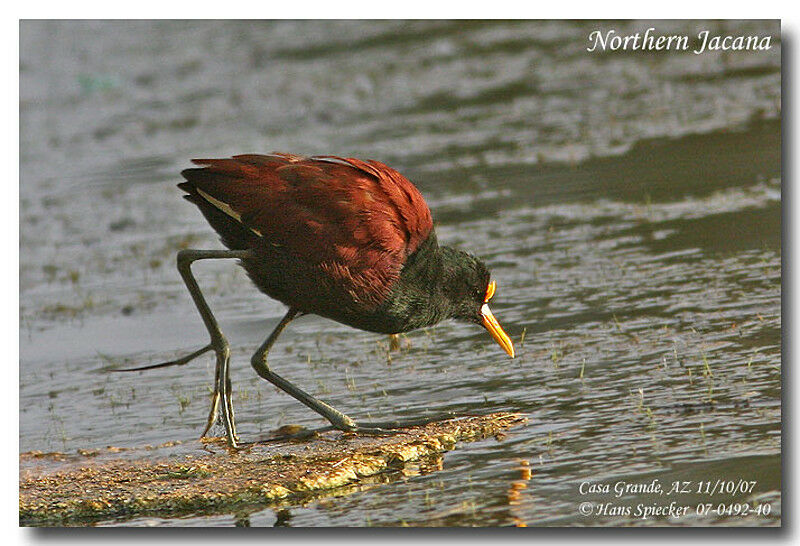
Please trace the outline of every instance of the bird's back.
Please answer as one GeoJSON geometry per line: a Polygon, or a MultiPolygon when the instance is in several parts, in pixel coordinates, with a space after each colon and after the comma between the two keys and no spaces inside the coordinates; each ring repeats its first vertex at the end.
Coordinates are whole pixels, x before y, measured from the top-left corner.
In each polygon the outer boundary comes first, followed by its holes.
{"type": "Polygon", "coordinates": [[[429,209],[415,186],[396,171],[379,162],[329,156],[307,157],[276,153],[268,155],[241,155],[226,159],[193,160],[200,168],[185,169],[182,174],[186,180],[178,186],[187,192],[186,198],[197,205],[228,248],[253,251],[255,257],[242,262],[254,283],[268,295],[306,312],[319,314],[347,323],[350,315],[362,316],[383,304],[396,283],[406,259],[432,235],[433,225],[429,209]]]}

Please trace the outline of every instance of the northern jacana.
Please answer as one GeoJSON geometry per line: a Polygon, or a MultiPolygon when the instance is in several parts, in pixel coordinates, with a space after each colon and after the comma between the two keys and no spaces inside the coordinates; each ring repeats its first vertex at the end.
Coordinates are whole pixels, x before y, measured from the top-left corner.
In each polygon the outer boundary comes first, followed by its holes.
{"type": "Polygon", "coordinates": [[[497,288],[485,265],[476,256],[438,244],[429,209],[416,187],[400,173],[379,162],[329,156],[305,157],[281,153],[266,155],[240,155],[225,159],[197,159],[192,162],[202,167],[183,170],[184,181],[177,186],[186,192],[185,198],[197,206],[229,250],[181,250],[177,257],[178,269],[200,313],[211,338],[208,345],[180,359],[139,369],[185,364],[208,351],[216,352],[216,371],[211,409],[203,437],[215,422],[220,404],[229,445],[237,446],[229,372],[230,349],[190,269],[194,260],[236,258],[260,291],[288,306],[288,312],[250,360],[254,370],[261,376],[327,419],[337,430],[379,432],[394,424],[377,423],[360,425],[346,415],[310,395],[272,371],[267,364],[267,353],[288,323],[302,314],[316,314],[365,331],[394,334],[429,326],[449,318],[482,325],[513,359],[514,346],[487,306],[497,288]]]}

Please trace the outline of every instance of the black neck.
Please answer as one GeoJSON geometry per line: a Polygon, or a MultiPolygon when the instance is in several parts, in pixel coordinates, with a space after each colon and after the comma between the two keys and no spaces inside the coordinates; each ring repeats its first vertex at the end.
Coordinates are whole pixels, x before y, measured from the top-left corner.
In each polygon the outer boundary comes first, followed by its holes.
{"type": "Polygon", "coordinates": [[[450,302],[443,296],[441,289],[443,282],[451,271],[448,265],[448,256],[456,251],[446,247],[439,247],[435,233],[433,233],[407,258],[399,279],[388,299],[381,307],[380,313],[386,317],[393,317],[393,328],[397,333],[433,325],[451,316],[452,312],[450,302]]]}

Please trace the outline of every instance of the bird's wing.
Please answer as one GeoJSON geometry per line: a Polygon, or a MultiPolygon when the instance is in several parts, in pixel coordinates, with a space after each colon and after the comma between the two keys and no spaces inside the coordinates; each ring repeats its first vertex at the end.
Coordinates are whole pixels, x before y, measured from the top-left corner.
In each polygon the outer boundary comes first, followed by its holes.
{"type": "Polygon", "coordinates": [[[433,228],[430,211],[418,190],[398,172],[379,162],[329,156],[305,157],[278,153],[269,155],[242,155],[227,159],[203,159],[192,161],[204,167],[183,170],[182,174],[187,181],[179,186],[190,194],[186,197],[198,204],[229,248],[281,247],[309,267],[321,268],[340,280],[350,291],[363,292],[378,286],[387,287],[396,279],[405,260],[430,234],[433,228]],[[221,212],[228,222],[215,222],[212,217],[221,212]],[[238,231],[230,225],[241,227],[238,231]]]}

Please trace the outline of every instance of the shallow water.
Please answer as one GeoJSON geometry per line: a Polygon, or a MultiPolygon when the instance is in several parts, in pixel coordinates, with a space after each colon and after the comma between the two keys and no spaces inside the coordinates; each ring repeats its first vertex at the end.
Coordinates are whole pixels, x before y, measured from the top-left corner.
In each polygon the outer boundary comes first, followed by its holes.
{"type": "MultiPolygon", "coordinates": [[[[154,363],[190,353],[207,342],[203,326],[173,265],[178,248],[220,248],[213,231],[174,186],[189,158],[275,150],[375,158],[398,168],[417,184],[433,211],[440,242],[471,250],[486,261],[499,285],[492,308],[517,344],[518,358],[510,361],[484,331],[450,322],[406,336],[402,352],[387,354],[388,339],[311,316],[294,321],[270,354],[272,367],[355,418],[414,418],[452,412],[522,411],[530,423],[503,438],[472,443],[444,456],[443,469],[277,512],[264,508],[253,513],[125,522],[140,525],[654,525],[779,525],[781,500],[781,116],[779,26],[769,22],[657,23],[660,32],[772,33],[772,51],[704,54],[587,54],[587,33],[610,23],[572,22],[23,22],[21,27],[20,334],[20,447],[22,451],[153,445],[180,439],[183,451],[198,450],[214,367],[210,355],[184,367],[132,374],[110,374],[107,369],[154,363]],[[649,483],[655,478],[668,487],[675,481],[755,480],[747,495],[677,495],[693,512],[682,518],[595,515],[602,502],[670,504],[643,493],[614,497],[581,493],[580,483],[649,483]],[[694,514],[698,503],[770,505],[769,515],[694,514]],[[534,477],[519,490],[519,459],[531,462],[534,477]],[[594,503],[589,517],[578,512],[582,502],[594,503]]],[[[206,263],[195,269],[233,349],[234,402],[240,436],[255,439],[284,424],[323,425],[313,413],[259,379],[249,366],[249,357],[286,310],[260,294],[232,263],[206,263]]],[[[619,32],[648,28],[646,23],[619,23],[619,32]]]]}

